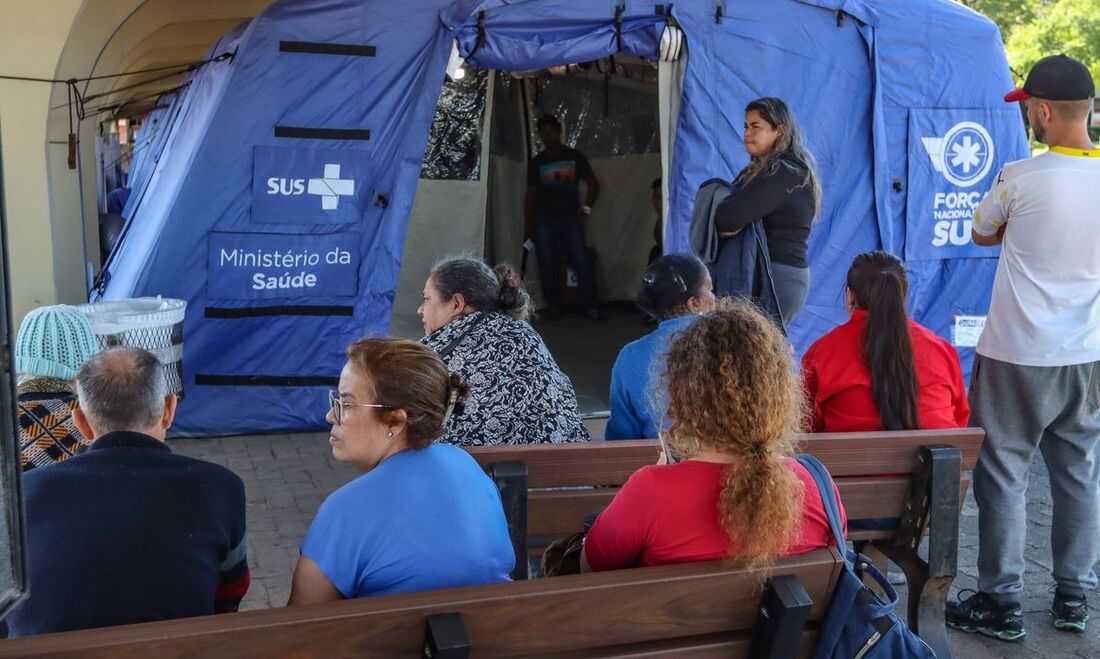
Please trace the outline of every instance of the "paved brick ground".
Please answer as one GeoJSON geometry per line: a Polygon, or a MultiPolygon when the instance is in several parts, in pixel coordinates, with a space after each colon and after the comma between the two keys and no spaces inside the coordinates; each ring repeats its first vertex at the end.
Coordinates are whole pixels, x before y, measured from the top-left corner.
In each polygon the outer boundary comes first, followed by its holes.
{"type": "MultiPolygon", "coordinates": [[[[177,452],[223,464],[243,478],[248,496],[249,558],[254,582],[241,608],[250,609],[284,606],[288,597],[292,572],[298,553],[297,548],[323,498],[358,474],[352,469],[332,459],[326,433],[305,434],[171,440],[170,445],[177,452]]],[[[1024,606],[1029,635],[1021,643],[1009,644],[976,635],[951,631],[951,641],[956,657],[1059,658],[1100,657],[1100,591],[1091,595],[1092,624],[1084,636],[1054,631],[1048,612],[1051,599],[1049,532],[1051,511],[1047,473],[1040,461],[1032,469],[1029,495],[1028,568],[1024,606]]],[[[955,589],[976,587],[977,511],[972,495],[968,494],[960,526],[960,572],[955,589]]]]}

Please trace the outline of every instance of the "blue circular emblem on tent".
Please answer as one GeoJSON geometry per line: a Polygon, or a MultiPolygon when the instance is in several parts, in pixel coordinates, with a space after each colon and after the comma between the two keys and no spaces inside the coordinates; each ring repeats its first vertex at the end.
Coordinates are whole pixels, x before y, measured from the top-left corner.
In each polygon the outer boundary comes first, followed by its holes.
{"type": "Polygon", "coordinates": [[[967,121],[955,125],[945,134],[943,145],[944,175],[950,182],[962,187],[968,187],[974,185],[988,174],[992,166],[994,149],[991,137],[985,128],[978,123],[967,121]]]}

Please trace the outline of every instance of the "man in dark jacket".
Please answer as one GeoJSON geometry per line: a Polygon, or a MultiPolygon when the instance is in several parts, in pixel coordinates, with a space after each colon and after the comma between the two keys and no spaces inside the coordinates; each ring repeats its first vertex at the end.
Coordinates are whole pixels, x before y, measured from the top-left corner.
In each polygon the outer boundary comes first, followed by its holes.
{"type": "Polygon", "coordinates": [[[157,357],[140,349],[119,348],[92,357],[77,371],[76,386],[79,406],[73,413],[74,423],[93,443],[86,452],[57,464],[27,472],[23,480],[26,505],[29,596],[7,618],[11,637],[211,614],[236,610],[250,583],[245,548],[245,495],[242,481],[225,467],[173,454],[164,441],[176,409],[176,397],[169,392],[157,357]]]}

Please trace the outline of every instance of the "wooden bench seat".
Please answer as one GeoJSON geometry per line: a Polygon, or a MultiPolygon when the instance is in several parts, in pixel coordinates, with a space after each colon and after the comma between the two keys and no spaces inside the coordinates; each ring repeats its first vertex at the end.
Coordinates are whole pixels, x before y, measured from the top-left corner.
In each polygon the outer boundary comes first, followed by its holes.
{"type": "Polygon", "coordinates": [[[809,657],[843,564],[833,548],[782,559],[761,574],[720,561],[638,569],[371,598],[294,608],[265,610],[82,631],[0,641],[0,657],[112,657],[397,657],[430,656],[434,659],[475,655],[479,657],[616,656],[809,657]],[[423,654],[430,626],[434,646],[430,655],[423,654]],[[762,598],[760,584],[769,576],[774,576],[762,598]]]}
{"type": "MultiPolygon", "coordinates": [[[[942,608],[957,568],[958,513],[984,438],[982,429],[960,429],[883,432],[801,434],[798,450],[815,455],[833,475],[849,520],[849,539],[860,545],[869,543],[903,567],[909,582],[908,622],[943,658],[948,656],[942,608]],[[860,529],[859,520],[897,520],[896,528],[860,529]],[[917,546],[927,533],[929,537],[929,560],[917,555],[917,546]]],[[[550,541],[581,529],[585,516],[606,506],[627,478],[639,468],[656,462],[658,444],[653,439],[572,444],[474,447],[468,450],[495,479],[500,487],[518,556],[538,554],[550,541]]],[[[527,562],[517,559],[516,578],[526,578],[527,562]]]]}

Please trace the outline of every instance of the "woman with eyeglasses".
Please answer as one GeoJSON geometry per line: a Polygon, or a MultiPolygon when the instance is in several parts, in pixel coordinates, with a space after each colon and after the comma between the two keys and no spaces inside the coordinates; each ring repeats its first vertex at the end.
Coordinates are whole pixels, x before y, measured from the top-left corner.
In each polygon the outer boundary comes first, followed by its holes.
{"type": "Polygon", "coordinates": [[[351,598],[509,581],[515,560],[498,489],[472,457],[458,447],[436,442],[448,417],[461,413],[468,386],[457,375],[450,373],[435,352],[413,341],[387,338],[363,338],[350,346],[337,391],[331,393],[327,419],[332,425],[330,440],[334,457],[365,473],[330,495],[321,505],[301,546],[288,606],[351,598]]]}
{"type": "Polygon", "coordinates": [[[501,444],[556,443],[589,440],[589,436],[581,420],[572,383],[560,369],[537,331],[527,322],[534,307],[518,273],[508,263],[491,268],[481,260],[460,257],[444,259],[435,265],[425,284],[419,313],[426,333],[421,342],[437,352],[449,368],[461,374],[471,385],[464,415],[450,419],[441,440],[463,446],[501,444]]]}
{"type": "Polygon", "coordinates": [[[657,438],[665,395],[657,395],[656,384],[664,368],[664,360],[673,337],[686,328],[700,315],[715,309],[715,298],[710,274],[701,260],[690,254],[669,254],[656,259],[644,272],[636,302],[641,309],[660,324],[653,332],[623,347],[611,370],[610,415],[605,431],[607,440],[657,438]]]}

